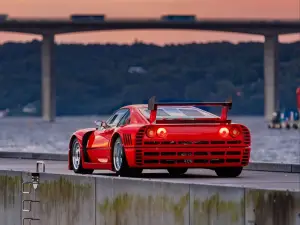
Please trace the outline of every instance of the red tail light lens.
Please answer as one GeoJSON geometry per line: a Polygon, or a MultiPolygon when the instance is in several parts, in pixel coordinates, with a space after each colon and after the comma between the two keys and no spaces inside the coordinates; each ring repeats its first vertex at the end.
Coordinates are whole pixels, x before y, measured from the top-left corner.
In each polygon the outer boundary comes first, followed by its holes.
{"type": "Polygon", "coordinates": [[[219,132],[220,136],[224,137],[224,138],[228,136],[229,134],[229,129],[225,127],[221,127],[223,128],[220,128],[219,132]]]}
{"type": "Polygon", "coordinates": [[[241,132],[240,131],[238,128],[235,127],[231,129],[230,132],[230,136],[234,138],[240,135],[241,132]]]}
{"type": "Polygon", "coordinates": [[[167,132],[165,128],[159,128],[155,129],[154,127],[149,127],[151,128],[148,128],[146,132],[146,136],[150,138],[154,138],[156,136],[161,138],[165,138],[167,136],[167,132]]]}
{"type": "Polygon", "coordinates": [[[155,129],[153,128],[148,128],[146,132],[146,134],[149,138],[153,138],[154,137],[156,133],[155,134],[155,129]]]}
{"type": "Polygon", "coordinates": [[[157,135],[162,138],[166,137],[167,133],[166,129],[164,128],[158,128],[157,131],[157,135]]]}

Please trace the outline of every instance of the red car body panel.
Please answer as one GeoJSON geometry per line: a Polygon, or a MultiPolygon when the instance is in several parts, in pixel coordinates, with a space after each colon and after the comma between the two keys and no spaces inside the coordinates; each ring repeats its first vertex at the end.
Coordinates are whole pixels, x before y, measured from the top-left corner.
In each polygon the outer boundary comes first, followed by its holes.
{"type": "Polygon", "coordinates": [[[225,126],[205,126],[201,125],[197,126],[194,125],[190,126],[184,125],[178,126],[172,126],[164,125],[158,127],[164,127],[167,131],[168,134],[166,138],[149,138],[142,135],[145,133],[145,128],[140,129],[139,135],[135,135],[143,138],[135,138],[136,144],[133,148],[128,147],[126,151],[128,162],[130,167],[150,168],[164,168],[177,167],[200,168],[231,167],[245,166],[249,163],[251,147],[250,146],[250,134],[249,129],[242,125],[234,124],[234,127],[240,128],[242,134],[235,138],[228,137],[224,138],[220,137],[218,133],[220,128],[225,126]]]}
{"type": "Polygon", "coordinates": [[[75,132],[70,139],[69,154],[69,169],[72,169],[71,147],[73,139],[77,138],[81,146],[81,153],[85,156],[82,161],[83,168],[90,169],[98,169],[113,170],[112,161],[112,147],[116,137],[120,136],[124,147],[127,161],[129,166],[135,168],[163,169],[175,167],[196,168],[236,167],[248,165],[250,159],[251,145],[251,137],[249,129],[245,125],[239,124],[234,124],[227,120],[227,109],[222,112],[222,116],[214,119],[214,121],[202,119],[189,121],[185,120],[179,120],[173,121],[165,120],[156,120],[156,123],[151,123],[153,118],[148,119],[141,113],[140,108],[146,107],[146,105],[131,105],[120,108],[122,109],[126,108],[130,110],[130,123],[123,126],[101,130],[94,128],[81,129],[75,132]],[[149,138],[146,133],[149,128],[164,128],[166,132],[166,136],[149,138]],[[240,133],[236,138],[229,135],[226,137],[221,136],[220,129],[225,127],[231,132],[234,128],[238,129],[240,133]]]}

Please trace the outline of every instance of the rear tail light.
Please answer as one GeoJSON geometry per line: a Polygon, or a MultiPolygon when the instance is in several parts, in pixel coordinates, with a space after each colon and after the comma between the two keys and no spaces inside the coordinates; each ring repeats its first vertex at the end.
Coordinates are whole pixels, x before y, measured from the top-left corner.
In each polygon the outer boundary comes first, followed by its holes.
{"type": "Polygon", "coordinates": [[[156,136],[161,138],[165,138],[167,136],[167,132],[165,128],[159,128],[155,129],[154,127],[149,127],[151,128],[148,128],[146,132],[146,136],[150,138],[154,138],[156,136]]]}
{"type": "Polygon", "coordinates": [[[230,128],[230,131],[227,127],[223,127],[221,128],[220,128],[219,132],[220,136],[221,136],[225,138],[229,136],[229,135],[234,138],[235,138],[241,134],[241,132],[238,127],[234,127],[230,128]]]}
{"type": "Polygon", "coordinates": [[[234,138],[240,135],[240,133],[241,133],[239,129],[235,127],[231,128],[230,132],[230,136],[234,138]]]}
{"type": "Polygon", "coordinates": [[[167,132],[165,128],[158,128],[157,131],[157,135],[162,138],[164,138],[167,134],[167,132]]]}
{"type": "Polygon", "coordinates": [[[229,134],[229,129],[227,127],[224,127],[220,128],[219,132],[220,136],[224,137],[224,138],[228,136],[229,134]]]}
{"type": "Polygon", "coordinates": [[[153,128],[148,128],[146,132],[147,137],[152,138],[154,137],[156,133],[155,134],[155,129],[153,128]]]}

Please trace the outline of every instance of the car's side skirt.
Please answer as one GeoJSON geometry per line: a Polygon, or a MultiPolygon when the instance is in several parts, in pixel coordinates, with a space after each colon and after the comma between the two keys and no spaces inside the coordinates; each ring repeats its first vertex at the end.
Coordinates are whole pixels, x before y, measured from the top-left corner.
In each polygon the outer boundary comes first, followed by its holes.
{"type": "Polygon", "coordinates": [[[106,148],[87,148],[86,150],[90,160],[89,162],[85,162],[83,163],[83,167],[87,169],[104,169],[111,170],[112,166],[111,159],[110,149],[106,148]]]}
{"type": "Polygon", "coordinates": [[[102,170],[111,170],[112,166],[112,164],[110,163],[84,163],[83,166],[86,169],[102,170]]]}

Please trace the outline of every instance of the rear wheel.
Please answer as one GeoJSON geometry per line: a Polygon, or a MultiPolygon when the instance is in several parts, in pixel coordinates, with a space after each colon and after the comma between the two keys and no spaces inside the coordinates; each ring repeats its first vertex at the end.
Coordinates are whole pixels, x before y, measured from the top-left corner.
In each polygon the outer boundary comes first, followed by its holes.
{"type": "Polygon", "coordinates": [[[243,167],[227,167],[223,168],[216,168],[215,171],[217,175],[217,176],[222,177],[238,177],[241,173],[243,169],[243,167]]]}
{"type": "Polygon", "coordinates": [[[167,169],[170,175],[173,176],[178,176],[182,175],[186,173],[188,169],[186,168],[170,168],[168,169],[167,169]]]}
{"type": "Polygon", "coordinates": [[[92,174],[94,170],[88,169],[84,169],[82,166],[82,157],[80,145],[77,139],[74,139],[73,144],[72,142],[71,156],[72,164],[72,168],[75,173],[84,174],[92,174]]]}
{"type": "Polygon", "coordinates": [[[143,169],[137,168],[130,168],[128,165],[124,148],[120,137],[118,137],[114,143],[112,151],[113,167],[117,175],[122,176],[128,176],[133,177],[141,175],[143,169]]]}

